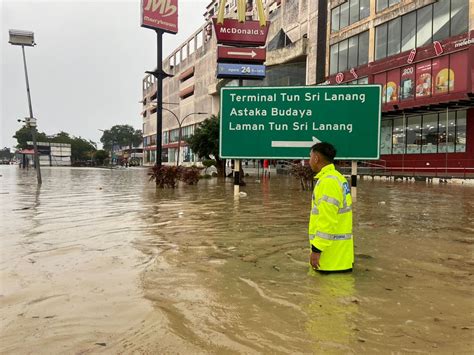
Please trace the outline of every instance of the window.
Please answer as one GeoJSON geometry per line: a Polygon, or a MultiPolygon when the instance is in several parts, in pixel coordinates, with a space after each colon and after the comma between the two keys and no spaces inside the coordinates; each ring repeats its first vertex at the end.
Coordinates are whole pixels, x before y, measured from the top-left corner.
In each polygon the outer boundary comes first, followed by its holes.
{"type": "Polygon", "coordinates": [[[348,0],[348,1],[332,9],[331,14],[331,31],[334,32],[338,31],[343,28],[367,17],[370,15],[370,0],[348,0]]]}
{"type": "Polygon", "coordinates": [[[416,46],[419,47],[424,46],[432,41],[432,6],[427,6],[417,10],[417,24],[416,29],[417,27],[416,46]]]}
{"type": "Polygon", "coordinates": [[[369,40],[368,31],[367,31],[335,44],[330,49],[330,75],[363,65],[368,63],[368,42],[369,40]]]}
{"type": "Polygon", "coordinates": [[[406,126],[403,117],[392,119],[383,120],[381,124],[381,141],[380,150],[381,154],[420,154],[418,153],[427,154],[445,153],[466,152],[466,120],[467,110],[449,111],[448,116],[443,112],[418,116],[412,116],[405,118],[406,126]]]}
{"type": "Polygon", "coordinates": [[[170,143],[178,142],[179,136],[179,129],[174,129],[170,131],[169,130],[170,135],[169,142],[170,143]]]}
{"type": "Polygon", "coordinates": [[[456,132],[455,151],[458,152],[466,152],[466,111],[457,111],[456,124],[456,132]]]}
{"type": "Polygon", "coordinates": [[[469,19],[469,8],[467,0],[451,0],[451,36],[455,36],[464,33],[468,31],[469,19]]]}
{"type": "Polygon", "coordinates": [[[334,32],[338,31],[340,28],[340,20],[339,22],[340,14],[340,6],[339,6],[332,10],[331,15],[331,31],[334,32]]]}
{"type": "Polygon", "coordinates": [[[405,152],[405,135],[404,118],[398,118],[393,120],[393,134],[392,138],[393,150],[393,154],[404,154],[405,152]]]}
{"type": "Polygon", "coordinates": [[[348,68],[348,40],[345,40],[339,43],[339,54],[338,67],[338,71],[341,72],[346,71],[348,68]]]}
{"type": "Polygon", "coordinates": [[[388,7],[392,6],[400,2],[400,0],[377,0],[376,5],[376,11],[378,12],[382,11],[388,7]]]}
{"type": "Polygon", "coordinates": [[[375,60],[378,60],[386,57],[387,55],[387,23],[386,23],[376,27],[375,40],[375,60]]]}
{"type": "Polygon", "coordinates": [[[422,153],[437,153],[438,133],[438,114],[423,115],[422,141],[422,153]]]}
{"type": "Polygon", "coordinates": [[[416,47],[416,12],[412,12],[403,16],[402,17],[402,22],[401,41],[402,39],[401,48],[402,52],[410,50],[416,47]]]}
{"type": "Polygon", "coordinates": [[[340,6],[340,28],[344,28],[344,27],[348,26],[349,22],[349,2],[346,2],[340,6]]]}
{"type": "Polygon", "coordinates": [[[388,48],[387,55],[389,56],[394,55],[400,53],[400,47],[401,25],[401,18],[398,18],[393,20],[388,23],[388,31],[387,38],[388,48]]]}
{"type": "Polygon", "coordinates": [[[406,143],[407,143],[407,154],[417,154],[421,153],[421,116],[415,116],[413,117],[409,117],[407,120],[406,143]]]}
{"type": "Polygon", "coordinates": [[[359,33],[358,50],[358,66],[363,65],[368,63],[369,42],[369,32],[367,31],[360,34],[359,33]]]}
{"type": "Polygon", "coordinates": [[[163,133],[162,144],[168,144],[169,142],[169,133],[170,132],[166,131],[164,132],[163,133]]]}
{"type": "Polygon", "coordinates": [[[432,5],[428,5],[410,13],[404,15],[387,22],[376,27],[375,46],[375,61],[398,53],[407,51],[417,47],[422,47],[436,40],[439,41],[452,36],[467,32],[469,23],[468,12],[469,12],[467,0],[439,0],[432,5]]]}
{"type": "Polygon", "coordinates": [[[433,41],[438,41],[449,37],[450,29],[450,0],[439,0],[438,2],[434,3],[433,8],[433,41]]]}
{"type": "Polygon", "coordinates": [[[381,124],[381,137],[380,154],[391,154],[392,150],[392,126],[393,120],[383,120],[381,124]]]}

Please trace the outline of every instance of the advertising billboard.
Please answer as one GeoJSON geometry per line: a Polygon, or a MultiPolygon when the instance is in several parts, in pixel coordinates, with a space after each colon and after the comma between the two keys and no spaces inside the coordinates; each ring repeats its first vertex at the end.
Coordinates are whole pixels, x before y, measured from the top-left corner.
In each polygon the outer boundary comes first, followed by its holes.
{"type": "Polygon", "coordinates": [[[143,27],[175,34],[178,32],[178,0],[141,0],[141,26],[143,27]]]}

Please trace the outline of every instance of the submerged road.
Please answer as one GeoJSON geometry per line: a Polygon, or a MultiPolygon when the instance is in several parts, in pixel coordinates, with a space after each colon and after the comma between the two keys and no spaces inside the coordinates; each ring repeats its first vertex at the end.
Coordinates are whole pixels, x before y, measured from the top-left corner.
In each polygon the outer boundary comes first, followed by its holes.
{"type": "Polygon", "coordinates": [[[318,275],[308,267],[307,225],[310,207],[310,192],[301,190],[295,178],[274,176],[259,183],[252,177],[247,178],[246,197],[234,202],[232,180],[203,180],[196,186],[181,186],[175,190],[156,190],[145,169],[43,168],[43,187],[37,190],[34,171],[22,171],[15,166],[0,166],[1,281],[0,288],[1,323],[0,336],[1,352],[7,354],[44,353],[269,353],[471,353],[474,347],[473,258],[474,228],[474,187],[403,182],[361,181],[354,216],[356,263],[354,273],[347,275],[318,275]]]}

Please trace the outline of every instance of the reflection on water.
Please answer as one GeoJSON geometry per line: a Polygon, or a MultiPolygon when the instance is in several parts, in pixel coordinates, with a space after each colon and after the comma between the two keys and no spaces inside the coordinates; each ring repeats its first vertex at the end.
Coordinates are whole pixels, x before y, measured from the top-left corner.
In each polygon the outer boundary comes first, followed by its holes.
{"type": "Polygon", "coordinates": [[[474,187],[464,186],[428,185],[421,183],[363,181],[360,185],[355,211],[356,268],[352,274],[320,275],[308,268],[307,222],[309,213],[310,193],[301,191],[298,182],[290,178],[273,176],[258,183],[251,177],[247,178],[246,197],[234,201],[232,181],[204,180],[197,186],[180,187],[175,190],[156,190],[143,169],[44,169],[44,185],[36,190],[33,171],[24,173],[15,167],[0,167],[0,188],[2,227],[1,288],[2,322],[1,341],[6,351],[12,353],[33,351],[39,347],[53,351],[149,353],[330,353],[471,352],[473,345],[473,283],[474,187]]]}

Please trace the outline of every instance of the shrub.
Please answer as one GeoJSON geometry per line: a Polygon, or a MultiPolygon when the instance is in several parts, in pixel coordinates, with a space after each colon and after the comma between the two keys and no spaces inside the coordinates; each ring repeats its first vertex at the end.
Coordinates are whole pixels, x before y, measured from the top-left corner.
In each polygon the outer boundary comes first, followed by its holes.
{"type": "Polygon", "coordinates": [[[192,185],[197,184],[200,178],[200,170],[197,166],[194,166],[190,167],[179,167],[179,180],[180,180],[189,185],[192,185]]]}
{"type": "Polygon", "coordinates": [[[292,164],[290,171],[291,175],[292,175],[300,179],[302,190],[308,190],[313,188],[314,180],[314,174],[315,174],[312,170],[310,166],[298,164],[292,164]]]}
{"type": "Polygon", "coordinates": [[[175,188],[179,180],[189,185],[193,185],[198,183],[200,176],[200,171],[201,169],[195,166],[189,167],[177,166],[167,166],[163,165],[159,167],[155,165],[151,168],[149,173],[150,177],[150,181],[154,180],[159,187],[162,188],[168,187],[169,188],[175,188]]]}
{"type": "Polygon", "coordinates": [[[160,166],[154,165],[150,170],[149,174],[150,176],[150,181],[155,180],[156,184],[161,188],[167,187],[172,188],[176,187],[179,176],[179,168],[175,166],[166,166],[164,165],[160,166]]]}

